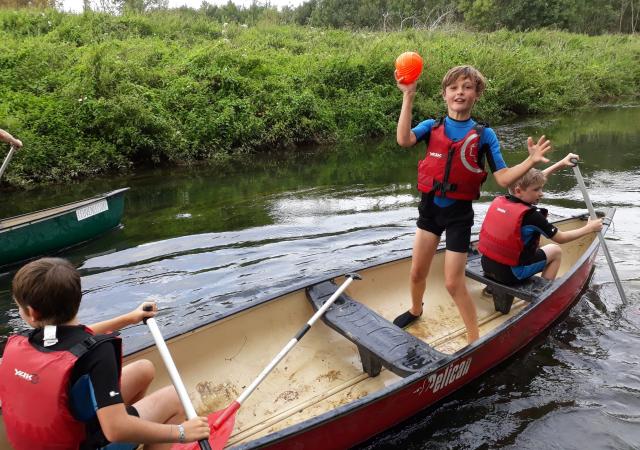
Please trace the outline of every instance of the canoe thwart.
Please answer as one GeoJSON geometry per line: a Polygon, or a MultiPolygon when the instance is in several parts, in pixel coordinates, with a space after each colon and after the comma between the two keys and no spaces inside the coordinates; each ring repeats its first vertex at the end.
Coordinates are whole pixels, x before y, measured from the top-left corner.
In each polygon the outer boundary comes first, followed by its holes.
{"type": "MultiPolygon", "coordinates": [[[[389,321],[364,305],[343,293],[327,311],[322,318],[324,323],[354,343],[358,348],[364,372],[373,378],[379,374],[383,366],[392,372],[400,376],[405,377],[424,370],[436,365],[448,356],[436,350],[424,342],[394,325],[389,321]]],[[[326,281],[306,288],[307,297],[316,311],[322,305],[337,289],[337,285],[330,281],[326,281]]]]}
{"type": "Polygon", "coordinates": [[[506,314],[509,313],[514,297],[532,302],[539,298],[542,293],[551,283],[547,280],[538,276],[534,276],[524,281],[523,283],[511,286],[505,285],[493,279],[485,274],[482,268],[480,255],[469,256],[466,269],[466,276],[487,286],[492,294],[496,311],[506,314]]]}

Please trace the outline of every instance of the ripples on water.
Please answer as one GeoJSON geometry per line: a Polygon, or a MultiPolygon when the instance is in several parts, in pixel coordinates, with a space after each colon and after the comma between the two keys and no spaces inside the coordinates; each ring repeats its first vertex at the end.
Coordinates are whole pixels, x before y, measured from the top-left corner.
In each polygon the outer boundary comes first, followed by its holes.
{"type": "MultiPolygon", "coordinates": [[[[235,202],[218,193],[211,200],[230,223],[248,209],[252,213],[247,225],[207,233],[207,204],[196,206],[197,186],[184,191],[162,210],[145,210],[147,217],[137,216],[133,206],[144,207],[128,198],[125,228],[68,255],[80,267],[85,294],[79,319],[89,323],[127,312],[149,297],[158,301],[161,312],[157,318],[166,336],[174,335],[311,280],[410,253],[415,227],[417,195],[412,186],[413,168],[407,176],[397,176],[397,181],[360,182],[330,183],[295,181],[299,186],[263,193],[253,192],[235,202]],[[145,232],[152,236],[159,223],[185,229],[197,220],[205,221],[200,232],[163,239],[144,239],[145,232]]],[[[640,357],[637,352],[640,324],[638,257],[640,248],[637,237],[640,220],[640,162],[630,167],[611,169],[586,164],[583,170],[596,206],[617,206],[614,225],[607,238],[630,303],[622,307],[605,260],[600,254],[589,289],[567,317],[517,356],[449,398],[446,402],[365,443],[362,448],[452,449],[501,448],[534,449],[640,449],[640,357]]],[[[582,197],[569,170],[555,176],[549,184],[544,201],[555,217],[565,217],[584,211],[582,197]]],[[[7,333],[24,327],[11,304],[9,290],[10,273],[0,277],[0,300],[7,311],[7,333]]],[[[145,326],[139,325],[124,329],[125,349],[131,351],[151,343],[145,326]]],[[[490,199],[499,191],[490,184],[476,208],[476,234],[490,199]]],[[[505,128],[506,141],[522,142],[522,129],[530,125],[505,128]]],[[[376,168],[377,173],[396,169],[385,162],[376,168]]],[[[505,159],[522,159],[506,152],[505,159]]]]}

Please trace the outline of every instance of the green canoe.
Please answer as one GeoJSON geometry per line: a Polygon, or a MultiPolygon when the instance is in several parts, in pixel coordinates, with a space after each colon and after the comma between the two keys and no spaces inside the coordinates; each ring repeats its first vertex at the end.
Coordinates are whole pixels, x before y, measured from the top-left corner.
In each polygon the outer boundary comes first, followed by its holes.
{"type": "Polygon", "coordinates": [[[118,226],[122,217],[124,206],[124,193],[130,188],[123,188],[90,198],[60,206],[1,220],[0,221],[0,268],[19,263],[40,256],[53,253],[88,241],[118,226]]]}

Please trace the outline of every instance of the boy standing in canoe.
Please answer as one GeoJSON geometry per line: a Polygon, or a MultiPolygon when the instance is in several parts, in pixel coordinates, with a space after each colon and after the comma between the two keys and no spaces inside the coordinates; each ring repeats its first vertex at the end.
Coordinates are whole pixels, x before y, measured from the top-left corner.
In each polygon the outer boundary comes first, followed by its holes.
{"type": "Polygon", "coordinates": [[[416,94],[417,80],[409,84],[396,83],[403,95],[403,100],[397,127],[397,143],[403,147],[410,147],[421,141],[427,141],[426,158],[420,162],[418,169],[418,189],[422,191],[412,256],[411,278],[411,291],[412,303],[410,309],[396,318],[393,323],[403,329],[422,315],[423,296],[426,289],[426,279],[442,233],[446,230],[446,246],[444,274],[446,288],[457,306],[467,331],[467,339],[469,344],[479,338],[476,310],[465,284],[465,269],[474,215],[471,202],[480,197],[480,185],[486,179],[485,162],[487,162],[498,184],[503,187],[510,185],[538,163],[548,161],[544,156],[551,148],[551,143],[542,136],[536,144],[530,136],[527,141],[529,156],[518,165],[508,168],[501,155],[499,142],[493,130],[478,124],[471,117],[472,108],[485,89],[486,82],[482,74],[472,66],[464,65],[451,68],[442,80],[442,95],[447,107],[447,116],[440,120],[425,120],[412,129],[411,124],[413,100],[416,94]]]}
{"type": "Polygon", "coordinates": [[[479,250],[482,254],[481,263],[486,276],[507,285],[518,284],[537,273],[542,271],[542,277],[548,280],[555,280],[561,261],[561,249],[556,243],[538,247],[541,234],[559,244],[570,242],[588,234],[602,230],[602,219],[590,220],[582,228],[566,231],[561,231],[547,221],[547,209],[535,207],[543,195],[543,188],[549,175],[559,169],[572,166],[571,158],[578,159],[578,155],[569,153],[564,159],[544,170],[531,169],[509,187],[509,195],[497,197],[491,204],[484,219],[479,238],[479,250]]]}
{"type": "Polygon", "coordinates": [[[108,332],[156,315],[154,311],[144,311],[142,307],[156,303],[144,303],[130,313],[86,327],[80,325],[76,317],[82,294],[79,274],[68,261],[57,258],[43,258],[27,264],[18,271],[13,280],[12,293],[22,319],[36,329],[9,337],[0,366],[0,399],[2,403],[2,415],[8,439],[15,450],[84,449],[112,448],[111,442],[132,442],[129,446],[117,446],[119,450],[136,448],[139,443],[146,443],[145,449],[170,448],[160,443],[190,442],[209,437],[208,419],[199,417],[185,422],[181,405],[173,387],[165,387],[145,397],[146,391],[154,376],[154,368],[151,362],[143,359],[121,368],[121,340],[108,332]]]}

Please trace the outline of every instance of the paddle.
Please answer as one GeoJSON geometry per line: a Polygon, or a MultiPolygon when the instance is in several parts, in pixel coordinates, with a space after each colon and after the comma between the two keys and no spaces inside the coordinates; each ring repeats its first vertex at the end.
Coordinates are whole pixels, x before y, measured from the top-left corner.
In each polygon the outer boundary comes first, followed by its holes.
{"type": "MultiPolygon", "coordinates": [[[[593,220],[597,219],[597,217],[593,205],[591,201],[578,165],[578,158],[571,158],[572,168],[578,184],[581,190],[591,218],[593,220]]],[[[622,285],[613,262],[611,255],[601,231],[597,233],[601,245],[603,249],[614,280],[623,303],[626,304],[627,302],[626,296],[623,290],[622,285]]]]}
{"type": "Polygon", "coordinates": [[[306,323],[277,355],[263,370],[260,374],[242,393],[242,394],[225,409],[214,413],[217,417],[214,422],[209,421],[213,434],[213,441],[210,440],[213,450],[220,450],[224,448],[231,433],[235,420],[235,415],[241,405],[266,377],[287,354],[302,338],[307,333],[311,327],[326,311],[350,284],[353,280],[362,278],[356,273],[346,274],[346,279],[336,291],[310,319],[306,323]]]}
{"type": "Polygon", "coordinates": [[[8,153],[3,162],[1,167],[0,168],[0,180],[4,173],[16,149],[13,145],[11,145],[9,153],[8,153]]]}
{"type": "MultiPolygon", "coordinates": [[[[145,318],[143,323],[146,323],[150,330],[160,354],[163,360],[186,414],[188,420],[198,416],[193,406],[173,360],[162,335],[154,318],[145,318]]],[[[197,443],[201,450],[211,450],[211,447],[205,438],[197,443]]],[[[153,308],[149,306],[145,306],[144,310],[149,312],[153,308]]],[[[212,418],[208,419],[211,423],[212,418]]]]}

